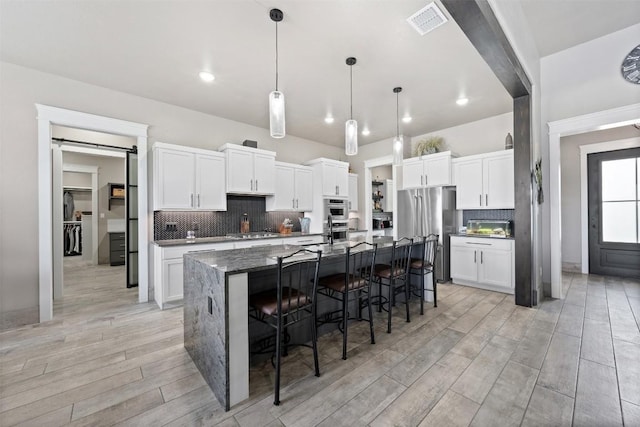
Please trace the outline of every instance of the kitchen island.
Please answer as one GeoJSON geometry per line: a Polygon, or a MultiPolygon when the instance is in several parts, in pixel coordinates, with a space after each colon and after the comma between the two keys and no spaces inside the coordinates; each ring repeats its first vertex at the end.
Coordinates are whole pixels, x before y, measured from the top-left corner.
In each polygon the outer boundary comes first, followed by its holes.
{"type": "MultiPolygon", "coordinates": [[[[249,361],[250,355],[248,301],[250,291],[266,284],[265,274],[274,273],[277,265],[277,257],[288,255],[302,248],[298,245],[286,245],[221,251],[188,253],[184,255],[184,345],[191,357],[215,395],[226,410],[249,397],[249,361]]],[[[364,240],[378,244],[378,250],[392,247],[392,239],[388,237],[374,237],[370,235],[341,243],[307,246],[313,250],[322,250],[321,274],[325,274],[332,268],[343,266],[346,249],[364,240]]],[[[276,286],[273,280],[267,286],[276,286]]]]}

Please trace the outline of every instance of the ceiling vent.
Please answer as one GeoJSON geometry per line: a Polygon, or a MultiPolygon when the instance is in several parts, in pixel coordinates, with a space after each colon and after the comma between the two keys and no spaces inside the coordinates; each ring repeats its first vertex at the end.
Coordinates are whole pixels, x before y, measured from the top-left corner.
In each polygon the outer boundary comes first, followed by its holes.
{"type": "Polygon", "coordinates": [[[448,20],[443,13],[434,2],[432,2],[408,18],[407,21],[420,35],[424,35],[443,24],[448,20]]]}

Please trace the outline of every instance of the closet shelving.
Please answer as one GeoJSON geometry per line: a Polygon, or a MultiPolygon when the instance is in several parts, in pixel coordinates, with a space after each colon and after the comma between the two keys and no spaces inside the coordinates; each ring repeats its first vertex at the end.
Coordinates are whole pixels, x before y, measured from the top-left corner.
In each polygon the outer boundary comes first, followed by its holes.
{"type": "Polygon", "coordinates": [[[117,200],[124,201],[125,199],[125,185],[120,183],[108,183],[109,191],[109,196],[108,207],[111,211],[112,201],[119,201],[117,200]]]}

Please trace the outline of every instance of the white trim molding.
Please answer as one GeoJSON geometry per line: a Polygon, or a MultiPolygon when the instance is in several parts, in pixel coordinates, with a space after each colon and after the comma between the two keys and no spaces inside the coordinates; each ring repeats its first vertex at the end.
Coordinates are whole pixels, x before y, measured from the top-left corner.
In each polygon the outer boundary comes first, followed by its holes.
{"type": "Polygon", "coordinates": [[[581,271],[584,275],[589,273],[589,260],[588,219],[588,173],[587,158],[588,154],[612,151],[630,148],[640,147],[640,138],[630,138],[626,139],[583,145],[579,146],[580,152],[580,159],[581,205],[581,271]]]}
{"type": "Polygon", "coordinates": [[[53,278],[52,179],[51,125],[56,125],[133,137],[137,139],[138,154],[139,192],[138,212],[139,260],[139,303],[148,301],[149,276],[148,265],[148,254],[150,234],[147,192],[147,137],[148,125],[50,106],[35,104],[37,112],[38,134],[38,240],[39,302],[39,321],[43,322],[53,319],[53,278]]]}
{"type": "Polygon", "coordinates": [[[640,121],[640,103],[578,116],[548,123],[549,133],[549,171],[550,193],[550,231],[551,279],[551,293],[553,298],[563,298],[562,291],[561,210],[561,172],[560,141],[561,137],[634,124],[640,121]]]}

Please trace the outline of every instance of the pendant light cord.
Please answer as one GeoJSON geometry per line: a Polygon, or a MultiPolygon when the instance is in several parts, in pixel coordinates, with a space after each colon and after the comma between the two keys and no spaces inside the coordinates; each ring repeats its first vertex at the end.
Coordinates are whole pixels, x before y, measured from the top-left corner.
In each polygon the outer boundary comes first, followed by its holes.
{"type": "Polygon", "coordinates": [[[353,113],[352,115],[353,107],[353,84],[352,65],[350,65],[350,118],[352,121],[353,117],[353,113]]]}
{"type": "Polygon", "coordinates": [[[276,41],[275,46],[276,70],[276,79],[275,90],[278,91],[278,34],[277,21],[275,27],[276,41]]]}
{"type": "Polygon", "coordinates": [[[396,116],[397,128],[397,137],[399,137],[399,92],[397,92],[396,95],[396,101],[397,112],[396,116]]]}

